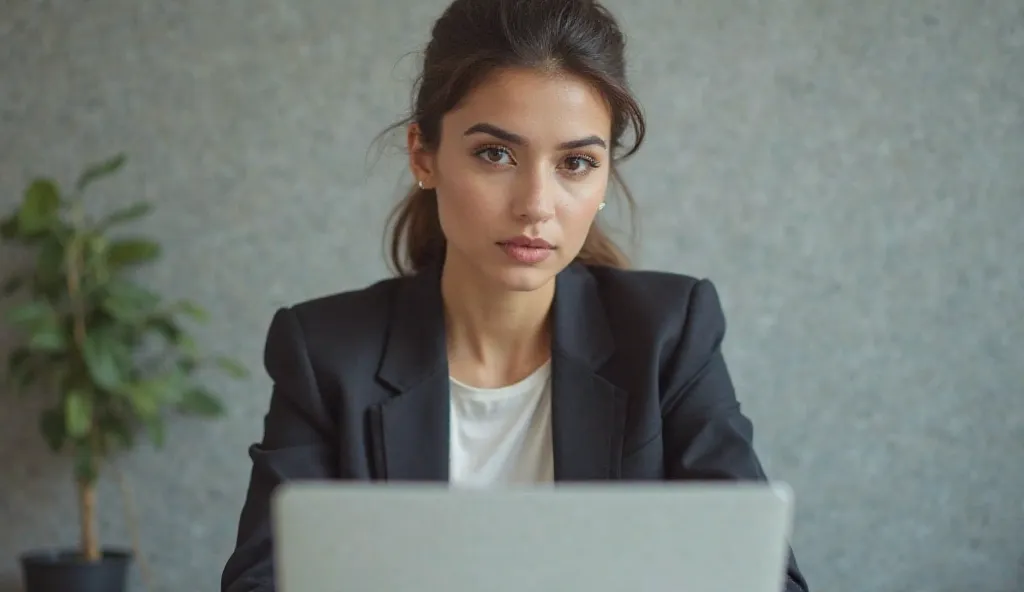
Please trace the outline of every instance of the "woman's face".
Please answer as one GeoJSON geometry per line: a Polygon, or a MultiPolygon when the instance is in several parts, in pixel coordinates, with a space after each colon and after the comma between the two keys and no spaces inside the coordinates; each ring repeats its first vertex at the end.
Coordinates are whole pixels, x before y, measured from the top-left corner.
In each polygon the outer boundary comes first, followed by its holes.
{"type": "Polygon", "coordinates": [[[426,187],[436,189],[441,226],[448,242],[445,271],[470,274],[510,290],[531,291],[545,285],[577,256],[605,197],[611,165],[610,151],[611,111],[600,93],[585,81],[569,75],[512,69],[498,71],[464,98],[460,105],[443,117],[438,148],[433,152],[422,151],[416,126],[410,126],[409,141],[413,173],[426,187]]]}

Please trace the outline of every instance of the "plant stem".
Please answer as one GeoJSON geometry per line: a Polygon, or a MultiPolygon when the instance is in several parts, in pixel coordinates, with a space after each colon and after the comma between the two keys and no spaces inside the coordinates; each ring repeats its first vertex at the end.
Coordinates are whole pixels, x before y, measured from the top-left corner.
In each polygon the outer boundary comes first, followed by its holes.
{"type": "Polygon", "coordinates": [[[81,530],[81,552],[85,560],[91,562],[99,561],[101,557],[99,545],[99,540],[96,523],[96,491],[94,482],[82,479],[77,482],[78,490],[81,530]]]}
{"type": "MultiPolygon", "coordinates": [[[[80,358],[84,359],[83,352],[86,339],[86,319],[81,293],[81,277],[83,265],[83,256],[81,238],[76,234],[66,254],[68,296],[73,319],[74,342],[80,358]]],[[[79,476],[78,487],[80,507],[81,543],[81,553],[86,561],[95,562],[101,559],[99,539],[96,524],[96,493],[94,476],[96,467],[92,465],[89,469],[90,476],[79,476]]],[[[73,207],[74,226],[81,228],[84,217],[81,203],[76,201],[73,207]]],[[[96,435],[91,426],[88,446],[94,446],[96,435]]],[[[95,447],[90,452],[90,464],[95,462],[92,453],[96,452],[95,447]]]]}

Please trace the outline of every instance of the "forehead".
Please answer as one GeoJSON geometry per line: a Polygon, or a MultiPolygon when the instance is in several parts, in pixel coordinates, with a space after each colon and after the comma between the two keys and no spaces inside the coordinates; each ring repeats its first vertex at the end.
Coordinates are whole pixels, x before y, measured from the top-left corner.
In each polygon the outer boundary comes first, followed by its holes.
{"type": "Polygon", "coordinates": [[[486,122],[521,135],[538,144],[557,144],[571,139],[593,135],[609,139],[612,119],[610,107],[598,89],[586,80],[570,74],[523,69],[503,69],[491,74],[464,98],[462,102],[445,117],[445,128],[461,135],[465,129],[477,123],[486,122]]]}

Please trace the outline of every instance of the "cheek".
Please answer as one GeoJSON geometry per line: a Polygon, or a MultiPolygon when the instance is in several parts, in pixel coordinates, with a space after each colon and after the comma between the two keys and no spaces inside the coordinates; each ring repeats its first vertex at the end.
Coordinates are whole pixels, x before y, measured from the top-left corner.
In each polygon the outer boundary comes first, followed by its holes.
{"type": "Polygon", "coordinates": [[[454,243],[460,243],[460,237],[479,236],[486,234],[505,214],[505,200],[502,186],[493,179],[488,180],[482,175],[475,175],[470,172],[460,172],[459,174],[447,175],[438,183],[438,208],[441,225],[448,240],[454,243]]]}
{"type": "Polygon", "coordinates": [[[560,204],[559,211],[559,222],[565,235],[565,239],[581,246],[597,214],[600,204],[604,201],[605,193],[603,186],[598,186],[578,193],[560,204]]]}

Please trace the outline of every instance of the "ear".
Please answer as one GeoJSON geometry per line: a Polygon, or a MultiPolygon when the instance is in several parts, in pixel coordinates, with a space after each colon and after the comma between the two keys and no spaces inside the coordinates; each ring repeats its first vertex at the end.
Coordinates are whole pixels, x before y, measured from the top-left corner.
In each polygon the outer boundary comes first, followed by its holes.
{"type": "Polygon", "coordinates": [[[434,153],[424,145],[418,124],[413,123],[408,126],[407,133],[407,142],[410,170],[416,182],[421,182],[425,188],[432,188],[434,184],[435,158],[434,153]]]}

